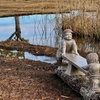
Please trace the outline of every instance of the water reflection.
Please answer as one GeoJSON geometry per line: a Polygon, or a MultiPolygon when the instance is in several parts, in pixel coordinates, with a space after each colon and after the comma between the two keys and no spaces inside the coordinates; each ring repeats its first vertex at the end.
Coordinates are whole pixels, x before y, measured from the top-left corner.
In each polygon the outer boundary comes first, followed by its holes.
{"type": "MultiPolygon", "coordinates": [[[[17,18],[16,17],[0,18],[0,40],[3,41],[7,39],[11,36],[14,31],[18,31],[17,30],[15,30],[19,27],[21,32],[21,37],[23,37],[25,39],[29,40],[29,43],[37,45],[42,45],[55,47],[59,47],[59,44],[61,40],[61,36],[59,35],[61,32],[61,21],[59,20],[61,17],[61,15],[59,14],[48,14],[43,15],[37,15],[23,16],[17,17],[18,20],[17,21],[21,24],[17,27],[19,24],[18,24],[17,24],[15,19],[17,18]],[[16,27],[14,26],[16,25],[16,27]]],[[[78,49],[82,51],[88,52],[91,51],[96,52],[100,52],[100,47],[99,43],[95,43],[90,41],[88,37],[88,39],[83,38],[79,39],[80,38],[75,38],[76,41],[78,45],[78,49]]],[[[23,58],[27,56],[25,55],[31,55],[26,53],[21,53],[23,54],[23,58]]],[[[9,54],[12,55],[12,53],[9,54]]],[[[32,58],[31,56],[30,58],[32,58]]],[[[15,54],[14,55],[15,57],[15,54]]],[[[42,58],[43,60],[43,57],[42,58]]]]}
{"type": "Polygon", "coordinates": [[[79,38],[75,38],[76,42],[77,42],[78,48],[80,51],[87,52],[94,52],[100,54],[100,46],[98,42],[97,43],[92,41],[89,39],[79,38]]]}
{"type": "Polygon", "coordinates": [[[33,60],[40,61],[48,63],[55,63],[56,62],[56,58],[55,57],[51,57],[41,56],[35,56],[27,52],[25,52],[25,58],[33,60]]]}
{"type": "MultiPolygon", "coordinates": [[[[56,23],[55,21],[56,15],[52,14],[49,15],[35,15],[25,16],[21,16],[19,17],[21,32],[21,37],[23,37],[25,39],[29,39],[29,43],[33,44],[42,45],[46,45],[55,47],[57,44],[56,40],[57,42],[59,38],[57,37],[58,33],[59,32],[54,32],[57,31],[56,28],[56,23]]],[[[10,37],[15,30],[15,24],[16,20],[15,22],[14,17],[8,17],[8,19],[6,18],[0,18],[0,35],[2,36],[1,40],[5,40],[9,38],[7,37],[10,37]]]]}
{"type": "Polygon", "coordinates": [[[19,59],[24,58],[25,58],[25,53],[22,51],[14,51],[2,49],[0,49],[0,55],[4,56],[5,57],[12,57],[21,58],[19,59]]]}
{"type": "Polygon", "coordinates": [[[27,52],[20,51],[12,50],[14,51],[8,50],[0,49],[0,54],[2,58],[2,56],[5,57],[9,57],[14,58],[12,57],[22,59],[28,59],[32,60],[45,62],[48,63],[55,63],[56,62],[56,58],[54,57],[38,56],[36,56],[31,54],[27,52]]]}

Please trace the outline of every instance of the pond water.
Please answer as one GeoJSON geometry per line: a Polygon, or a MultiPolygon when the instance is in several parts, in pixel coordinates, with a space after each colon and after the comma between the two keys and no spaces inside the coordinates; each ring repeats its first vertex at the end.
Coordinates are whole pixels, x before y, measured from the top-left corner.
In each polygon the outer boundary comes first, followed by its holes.
{"type": "MultiPolygon", "coordinates": [[[[55,47],[57,46],[56,41],[57,41],[56,38],[58,38],[55,33],[57,33],[55,29],[56,28],[55,25],[55,15],[51,14],[52,15],[35,15],[25,16],[21,16],[19,17],[20,23],[21,33],[21,37],[28,40],[30,44],[41,45],[45,45],[55,47]]],[[[9,38],[12,34],[13,33],[15,32],[15,18],[13,17],[7,17],[3,18],[0,18],[0,41],[3,41],[9,38]]],[[[22,52],[6,50],[0,50],[1,55],[2,54],[6,54],[6,56],[11,57],[17,57],[21,59],[25,58],[43,61],[45,62],[52,63],[56,62],[56,59],[54,58],[43,56],[36,56],[29,54],[31,53],[25,52],[24,53],[22,52]]]]}
{"type": "Polygon", "coordinates": [[[40,61],[48,63],[55,63],[56,61],[57,60],[53,57],[40,56],[35,56],[27,52],[25,52],[25,58],[27,58],[33,60],[40,61]]]}
{"type": "MultiPolygon", "coordinates": [[[[29,16],[20,16],[19,19],[20,20],[21,36],[23,38],[28,40],[30,44],[35,44],[35,45],[44,45],[45,46],[59,47],[59,45],[61,38],[60,36],[59,33],[61,33],[61,26],[60,26],[60,20],[59,19],[61,17],[61,15],[58,16],[58,15],[55,15],[55,14],[44,15],[29,15],[29,16]]],[[[3,41],[9,38],[15,32],[15,17],[5,17],[5,18],[0,18],[0,41],[3,41]]],[[[93,51],[93,52],[100,52],[100,46],[99,43],[91,42],[91,41],[89,41],[89,38],[86,39],[86,38],[82,38],[83,39],[75,38],[76,41],[78,45],[78,47],[81,50],[85,51],[85,52],[88,52],[88,51],[93,51]]],[[[19,57],[21,59],[21,58],[28,58],[28,59],[41,60],[41,61],[49,62],[52,63],[56,61],[55,58],[49,58],[49,57],[45,57],[45,56],[34,56],[34,55],[29,54],[30,53],[24,52],[23,55],[20,55],[20,53],[22,54],[22,52],[19,53],[19,52],[17,52],[18,54],[13,54],[13,56],[15,56],[19,54],[20,56],[19,57]]],[[[3,50],[0,51],[0,53],[2,54],[3,50]]],[[[9,51],[9,52],[13,52],[13,51],[9,51]]],[[[12,53],[10,53],[10,57],[12,53]]],[[[9,53],[8,53],[9,56],[9,53]]]]}
{"type": "MultiPolygon", "coordinates": [[[[55,33],[57,33],[56,30],[57,32],[56,28],[55,15],[51,14],[52,15],[35,15],[25,16],[21,16],[19,17],[20,21],[21,35],[24,39],[28,39],[31,44],[44,45],[52,46],[55,47],[56,45],[56,39],[57,37],[55,33]]],[[[15,31],[15,21],[14,17],[8,17],[6,18],[0,18],[0,39],[1,41],[4,40],[8,39],[15,31]]]]}

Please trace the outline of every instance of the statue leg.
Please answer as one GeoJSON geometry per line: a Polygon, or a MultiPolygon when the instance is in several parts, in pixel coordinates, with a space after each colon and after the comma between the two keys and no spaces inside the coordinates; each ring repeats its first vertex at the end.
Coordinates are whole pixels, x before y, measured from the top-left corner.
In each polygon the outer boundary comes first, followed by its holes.
{"type": "Polygon", "coordinates": [[[57,60],[58,70],[62,70],[62,66],[61,68],[62,64],[62,57],[61,57],[57,60]]]}
{"type": "Polygon", "coordinates": [[[58,69],[56,70],[62,70],[62,53],[58,48],[56,55],[57,63],[58,69]]]}

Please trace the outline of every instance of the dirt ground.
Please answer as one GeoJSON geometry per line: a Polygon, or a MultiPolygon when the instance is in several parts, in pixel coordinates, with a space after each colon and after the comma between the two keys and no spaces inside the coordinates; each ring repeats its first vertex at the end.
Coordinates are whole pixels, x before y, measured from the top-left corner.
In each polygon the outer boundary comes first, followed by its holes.
{"type": "MultiPolygon", "coordinates": [[[[83,100],[83,99],[79,94],[74,91],[65,83],[56,75],[54,71],[57,67],[56,63],[54,64],[50,64],[38,61],[31,60],[25,59],[21,59],[6,57],[1,55],[0,60],[0,100],[83,100]]],[[[4,44],[4,42],[0,42],[0,48],[4,48],[4,46],[9,49],[11,49],[11,46],[14,50],[14,44],[18,43],[20,42],[13,42],[13,45],[11,45],[12,41],[4,44]],[[8,45],[9,43],[9,47],[8,45]]],[[[20,45],[17,46],[17,50],[19,47],[20,49],[25,47],[26,46],[20,43],[20,45]]],[[[35,50],[34,46],[33,47],[35,50]]],[[[32,51],[32,46],[31,49],[32,51]]]]}

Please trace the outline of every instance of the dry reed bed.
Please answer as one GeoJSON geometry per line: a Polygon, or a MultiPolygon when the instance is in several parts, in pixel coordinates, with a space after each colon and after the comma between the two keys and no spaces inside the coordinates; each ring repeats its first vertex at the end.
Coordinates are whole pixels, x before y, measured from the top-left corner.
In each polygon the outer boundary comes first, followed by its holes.
{"type": "Polygon", "coordinates": [[[31,14],[46,13],[59,13],[68,12],[72,10],[78,10],[93,11],[97,11],[95,10],[99,9],[99,0],[94,0],[96,1],[90,0],[69,0],[71,1],[67,0],[36,0],[38,1],[34,0],[12,0],[6,1],[8,0],[4,0],[0,1],[0,15],[1,17],[6,16],[8,16],[13,15],[11,16],[18,15],[31,14]]]}
{"type": "Polygon", "coordinates": [[[98,11],[94,12],[88,12],[82,11],[78,11],[77,15],[74,13],[70,13],[70,17],[65,14],[63,14],[62,21],[62,28],[64,29],[70,27],[72,29],[73,29],[74,32],[77,33],[78,36],[84,36],[82,37],[86,36],[87,38],[87,36],[92,38],[92,40],[96,41],[100,41],[100,13],[98,11]]]}

